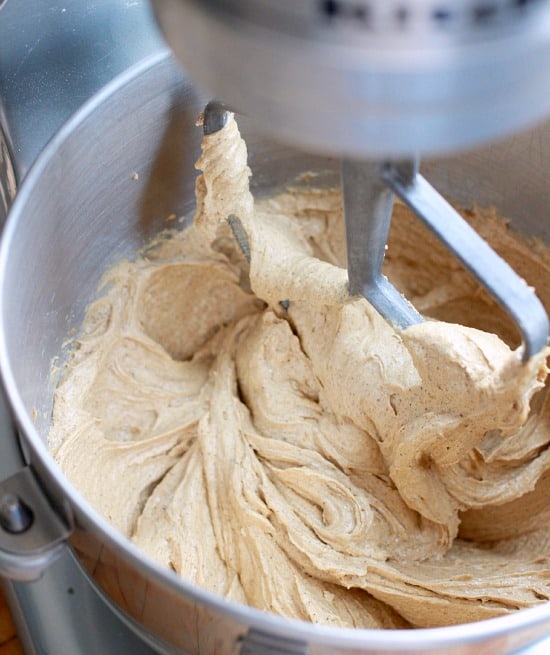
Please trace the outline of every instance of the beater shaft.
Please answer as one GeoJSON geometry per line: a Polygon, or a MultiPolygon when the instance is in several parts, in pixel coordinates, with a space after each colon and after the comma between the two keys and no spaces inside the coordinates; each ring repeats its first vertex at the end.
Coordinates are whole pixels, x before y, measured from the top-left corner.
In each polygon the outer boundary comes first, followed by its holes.
{"type": "Polygon", "coordinates": [[[381,272],[392,214],[394,195],[392,191],[381,177],[382,164],[375,162],[344,160],[342,164],[342,182],[346,231],[349,289],[351,295],[364,295],[382,316],[398,329],[404,329],[423,320],[418,312],[381,272]]]}

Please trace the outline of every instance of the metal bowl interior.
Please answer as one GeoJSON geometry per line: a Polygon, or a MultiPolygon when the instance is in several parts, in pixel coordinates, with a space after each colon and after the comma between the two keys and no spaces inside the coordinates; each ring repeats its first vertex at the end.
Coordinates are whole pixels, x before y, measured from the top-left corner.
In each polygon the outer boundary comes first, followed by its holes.
{"type": "MultiPolygon", "coordinates": [[[[168,214],[189,215],[194,205],[194,163],[199,152],[201,131],[193,124],[205,100],[166,54],[155,56],[122,76],[89,102],[52,140],[25,181],[8,220],[0,254],[0,361],[5,386],[31,462],[51,497],[74,515],[76,528],[71,543],[83,566],[111,600],[148,639],[160,639],[169,652],[233,653],[245,635],[260,633],[274,640],[283,653],[288,639],[316,653],[430,652],[465,653],[483,647],[486,654],[513,650],[550,630],[550,604],[521,612],[513,616],[456,628],[395,632],[335,629],[286,620],[225,601],[190,585],[149,561],[97,514],[62,475],[45,446],[54,389],[51,373],[53,359],[63,356],[67,336],[80,324],[85,306],[95,296],[102,273],[115,261],[132,256],[165,226],[168,214]]],[[[456,159],[425,163],[425,173],[443,194],[461,204],[495,205],[522,232],[550,241],[550,224],[545,217],[550,201],[550,125],[543,125],[530,133],[456,159]]],[[[244,118],[240,123],[249,146],[254,190],[266,194],[294,181],[305,171],[324,172],[323,180],[337,181],[338,161],[295,151],[265,139],[244,118]]]]}

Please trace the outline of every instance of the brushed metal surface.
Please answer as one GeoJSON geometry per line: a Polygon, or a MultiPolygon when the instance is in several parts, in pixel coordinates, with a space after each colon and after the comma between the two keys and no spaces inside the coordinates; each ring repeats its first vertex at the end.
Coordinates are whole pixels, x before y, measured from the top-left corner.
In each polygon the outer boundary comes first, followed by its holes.
{"type": "Polygon", "coordinates": [[[5,131],[5,138],[11,152],[16,179],[21,181],[40,152],[53,135],[76,110],[105,84],[141,59],[166,47],[151,17],[151,10],[147,0],[134,0],[122,2],[111,0],[27,0],[23,3],[16,0],[7,0],[0,4],[0,121],[5,131]]]}

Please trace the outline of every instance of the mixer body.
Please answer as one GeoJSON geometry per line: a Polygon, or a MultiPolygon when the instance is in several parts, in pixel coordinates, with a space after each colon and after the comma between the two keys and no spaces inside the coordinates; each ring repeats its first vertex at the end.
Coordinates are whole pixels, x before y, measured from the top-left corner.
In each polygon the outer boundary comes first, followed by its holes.
{"type": "MultiPolygon", "coordinates": [[[[164,226],[168,214],[188,215],[194,205],[194,162],[199,152],[201,131],[193,125],[205,99],[165,53],[150,59],[113,82],[62,128],[40,157],[17,196],[8,221],[0,255],[0,364],[6,388],[29,462],[53,506],[70,518],[70,546],[82,567],[115,608],[141,636],[161,652],[197,654],[300,653],[342,655],[439,652],[454,655],[483,651],[486,655],[510,652],[550,632],[550,604],[480,623],[432,630],[383,631],[340,629],[288,620],[227,601],[188,583],[152,562],[112,528],[65,478],[50,455],[45,442],[53,398],[53,385],[50,375],[52,359],[60,353],[71,328],[79,325],[86,304],[95,296],[102,272],[113,262],[132,255],[164,226]]],[[[550,199],[550,124],[528,134],[467,156],[423,164],[426,176],[453,200],[468,206],[474,199],[482,205],[496,205],[522,232],[550,241],[546,214],[550,199]]],[[[306,170],[324,173],[316,179],[332,183],[338,180],[338,162],[274,144],[260,135],[248,119],[239,121],[249,146],[255,194],[279,190],[306,170]]],[[[538,291],[547,308],[550,304],[550,287],[538,291]]]]}
{"type": "Polygon", "coordinates": [[[189,75],[212,94],[254,118],[265,130],[292,145],[314,152],[360,158],[388,158],[448,154],[499,138],[532,124],[550,112],[550,3],[546,0],[491,0],[459,0],[434,2],[430,0],[299,0],[281,3],[276,0],[154,0],[155,14],[169,44],[189,75]]]}

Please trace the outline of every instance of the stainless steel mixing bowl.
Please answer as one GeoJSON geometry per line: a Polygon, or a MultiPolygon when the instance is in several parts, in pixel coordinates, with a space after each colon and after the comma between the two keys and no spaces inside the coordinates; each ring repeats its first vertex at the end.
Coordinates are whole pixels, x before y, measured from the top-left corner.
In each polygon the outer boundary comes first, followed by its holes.
{"type": "MultiPolygon", "coordinates": [[[[198,154],[201,132],[193,123],[204,101],[167,54],[157,55],[123,75],[87,104],[52,140],[22,185],[8,220],[0,252],[0,362],[3,378],[29,464],[25,478],[47,501],[60,521],[52,528],[43,512],[36,512],[35,523],[42,528],[42,542],[31,544],[14,534],[11,550],[3,546],[0,555],[0,571],[19,578],[32,578],[67,543],[89,576],[139,634],[165,653],[295,653],[328,654],[419,653],[438,652],[452,654],[510,652],[550,631],[550,603],[481,623],[440,629],[392,632],[327,628],[289,620],[238,605],[197,588],[150,561],[97,514],[65,478],[49,454],[45,442],[53,395],[50,371],[53,358],[63,352],[63,344],[71,328],[79,325],[85,304],[94,296],[102,272],[117,259],[131,254],[164,226],[167,215],[189,213],[193,206],[194,162],[198,154]],[[48,543],[48,529],[58,537],[48,543]]],[[[549,125],[490,149],[424,167],[429,178],[446,196],[463,203],[494,204],[526,233],[538,235],[550,242],[547,208],[550,204],[550,129],[549,125]]],[[[285,184],[305,170],[336,170],[339,163],[290,150],[256,135],[243,120],[241,124],[249,143],[255,188],[263,193],[285,184]]],[[[22,483],[19,494],[33,507],[22,483]]],[[[549,289],[540,289],[541,299],[549,301],[549,289]]]]}

